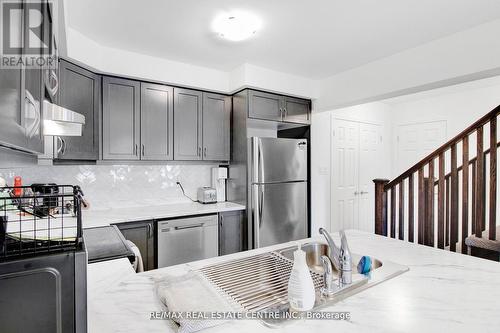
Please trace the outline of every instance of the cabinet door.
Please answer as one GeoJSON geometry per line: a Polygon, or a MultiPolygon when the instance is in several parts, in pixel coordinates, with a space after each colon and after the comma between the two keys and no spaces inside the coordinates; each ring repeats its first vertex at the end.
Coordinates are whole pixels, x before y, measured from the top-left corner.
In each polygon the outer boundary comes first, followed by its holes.
{"type": "Polygon", "coordinates": [[[21,97],[22,93],[21,88],[21,69],[0,69],[0,122],[1,126],[0,131],[0,144],[1,144],[18,148],[25,148],[27,144],[26,133],[23,118],[21,112],[21,97]]]}
{"type": "Polygon", "coordinates": [[[219,255],[225,255],[240,252],[244,250],[244,246],[243,242],[244,238],[243,231],[244,231],[243,224],[243,211],[236,211],[232,212],[227,212],[219,213],[219,255]]]}
{"type": "Polygon", "coordinates": [[[139,160],[140,125],[140,86],[139,82],[119,78],[103,77],[103,84],[103,159],[114,160],[139,160]]]}
{"type": "Polygon", "coordinates": [[[202,92],[191,90],[174,88],[174,95],[174,160],[201,160],[202,158],[202,98],[202,92]]]}
{"type": "Polygon", "coordinates": [[[173,160],[173,88],[165,86],[152,84],[141,83],[141,160],[173,160]]]}
{"type": "Polygon", "coordinates": [[[282,121],[283,109],[283,96],[257,91],[249,90],[248,94],[249,102],[249,117],[252,118],[277,121],[282,121]]]}
{"type": "Polygon", "coordinates": [[[230,97],[222,95],[209,93],[203,93],[203,160],[228,161],[230,158],[230,130],[231,108],[231,101],[230,97]]]}
{"type": "Polygon", "coordinates": [[[57,148],[55,154],[55,158],[59,159],[78,160],[98,160],[99,146],[98,122],[99,116],[101,81],[100,76],[65,61],[61,61],[60,66],[60,105],[85,116],[85,123],[81,137],[63,137],[56,144],[57,148]]]}
{"type": "Polygon", "coordinates": [[[123,235],[125,239],[129,240],[135,244],[138,248],[141,254],[143,261],[145,270],[155,269],[155,260],[154,237],[155,232],[154,227],[154,221],[147,221],[143,222],[138,222],[124,223],[117,225],[123,235]]]}
{"type": "Polygon", "coordinates": [[[283,111],[284,115],[284,121],[297,123],[301,123],[308,124],[310,120],[309,116],[310,112],[310,101],[308,100],[301,99],[289,97],[284,97],[284,107],[283,111]]]}
{"type": "MultiPolygon", "coordinates": [[[[27,140],[27,149],[32,152],[43,153],[42,113],[43,93],[42,81],[43,81],[42,75],[43,71],[39,66],[34,65],[32,66],[26,66],[24,70],[24,101],[21,105],[24,109],[24,117],[27,140]]],[[[25,53],[29,52],[28,56],[40,57],[45,54],[44,45],[36,45],[32,39],[27,37],[32,35],[29,24],[29,16],[30,11],[24,10],[24,43],[25,53]],[[35,45],[29,45],[32,43],[35,45]]],[[[42,2],[32,2],[30,8],[36,8],[42,14],[44,8],[42,2]]],[[[43,32],[43,24],[41,28],[43,32]]]]}

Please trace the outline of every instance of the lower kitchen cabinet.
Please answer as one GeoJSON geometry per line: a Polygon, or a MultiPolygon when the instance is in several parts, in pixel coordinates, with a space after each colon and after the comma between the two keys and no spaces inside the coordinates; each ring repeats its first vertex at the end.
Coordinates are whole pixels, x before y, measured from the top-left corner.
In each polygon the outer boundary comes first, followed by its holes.
{"type": "Polygon", "coordinates": [[[219,255],[225,255],[240,252],[245,250],[244,238],[244,211],[231,211],[229,212],[223,212],[219,213],[219,255]]]}
{"type": "Polygon", "coordinates": [[[144,270],[151,270],[156,268],[155,261],[155,232],[154,221],[143,221],[139,222],[134,222],[117,224],[118,227],[125,239],[129,240],[135,244],[138,248],[140,250],[144,265],[144,270]]]}

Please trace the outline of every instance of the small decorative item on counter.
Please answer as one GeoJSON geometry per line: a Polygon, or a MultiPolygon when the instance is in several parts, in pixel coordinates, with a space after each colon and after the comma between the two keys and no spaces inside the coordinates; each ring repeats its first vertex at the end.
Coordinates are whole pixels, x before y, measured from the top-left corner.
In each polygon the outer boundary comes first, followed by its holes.
{"type": "Polygon", "coordinates": [[[357,266],[357,269],[360,274],[366,274],[370,272],[372,267],[372,261],[370,257],[368,256],[363,256],[360,260],[357,266]]]}
{"type": "Polygon", "coordinates": [[[313,309],[315,302],[315,292],[314,283],[309,270],[306,260],[306,256],[305,252],[301,250],[301,245],[298,243],[298,247],[294,254],[294,261],[288,285],[288,299],[290,304],[291,310],[300,311],[307,311],[313,309]]]}
{"type": "Polygon", "coordinates": [[[23,191],[21,187],[22,187],[22,179],[20,176],[16,176],[14,179],[14,195],[18,197],[22,196],[23,195],[23,191]]]}

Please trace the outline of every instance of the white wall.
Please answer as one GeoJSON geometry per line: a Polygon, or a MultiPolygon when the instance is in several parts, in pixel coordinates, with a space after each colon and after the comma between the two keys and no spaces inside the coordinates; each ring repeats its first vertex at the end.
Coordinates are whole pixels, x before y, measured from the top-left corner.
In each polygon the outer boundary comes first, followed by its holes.
{"type": "Polygon", "coordinates": [[[330,209],[331,167],[330,163],[331,149],[331,112],[322,112],[320,113],[313,113],[311,119],[311,219],[311,234],[314,235],[318,234],[318,228],[323,227],[329,229],[330,221],[330,209]]]}
{"type": "Polygon", "coordinates": [[[104,73],[145,79],[190,87],[199,88],[215,91],[228,92],[229,88],[228,72],[213,69],[169,60],[104,46],[97,43],[74,29],[67,27],[66,31],[67,39],[67,56],[75,60],[104,73]]]}
{"type": "MultiPolygon", "coordinates": [[[[384,138],[383,153],[380,158],[384,161],[384,165],[378,177],[392,179],[405,170],[396,170],[396,152],[397,148],[396,133],[398,125],[439,120],[446,120],[447,126],[446,141],[456,135],[484,115],[500,104],[500,76],[489,78],[404,96],[396,98],[349,107],[313,113],[312,118],[312,137],[311,141],[312,151],[311,171],[312,193],[312,230],[314,234],[320,226],[328,226],[331,218],[331,187],[333,171],[330,163],[332,144],[332,128],[335,118],[367,122],[378,123],[382,125],[384,138]]],[[[474,143],[474,138],[471,138],[471,147],[474,143]]],[[[485,133],[487,137],[488,128],[485,133]]]]}
{"type": "MultiPolygon", "coordinates": [[[[430,91],[397,98],[385,101],[392,110],[393,136],[392,140],[394,153],[397,150],[396,130],[398,125],[442,120],[446,121],[446,137],[442,144],[458,134],[477,120],[500,104],[500,76],[487,79],[480,80],[444,88],[437,89],[430,91]]],[[[394,166],[392,177],[396,176],[405,170],[397,170],[394,166]]],[[[393,166],[397,165],[396,160],[397,156],[394,154],[392,164],[393,166]]],[[[471,137],[470,147],[475,144],[474,137],[471,137]]],[[[485,128],[485,136],[487,138],[488,128],[485,128]]],[[[490,142],[485,141],[487,145],[490,142]]]]}
{"type": "Polygon", "coordinates": [[[316,111],[330,110],[335,108],[369,102],[449,85],[500,74],[500,20],[496,20],[422,45],[333,76],[320,82],[320,96],[317,105],[316,111]]]}
{"type": "Polygon", "coordinates": [[[232,71],[228,72],[201,66],[198,66],[109,47],[103,46],[72,28],[66,26],[67,48],[66,56],[80,63],[91,67],[103,73],[162,82],[169,84],[226,93],[231,93],[246,87],[251,87],[308,98],[317,98],[319,92],[318,81],[272,70],[249,64],[243,64],[232,71]]]}
{"type": "Polygon", "coordinates": [[[392,145],[391,141],[392,135],[391,108],[387,104],[376,102],[345,108],[337,109],[324,112],[313,113],[312,118],[312,134],[311,143],[312,147],[311,168],[312,196],[311,200],[312,224],[312,231],[314,236],[319,227],[325,227],[329,229],[331,217],[331,189],[333,170],[333,166],[331,162],[332,146],[332,128],[336,118],[378,124],[382,126],[382,134],[383,138],[382,147],[382,152],[380,156],[382,163],[380,177],[390,177],[390,166],[392,158],[392,145]]]}

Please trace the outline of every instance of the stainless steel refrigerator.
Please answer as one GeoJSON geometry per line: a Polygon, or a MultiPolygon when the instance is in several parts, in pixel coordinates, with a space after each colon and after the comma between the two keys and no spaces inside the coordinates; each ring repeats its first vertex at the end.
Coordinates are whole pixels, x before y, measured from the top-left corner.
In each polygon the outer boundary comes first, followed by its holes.
{"type": "Polygon", "coordinates": [[[251,137],[250,185],[251,188],[249,218],[252,224],[254,248],[262,247],[300,239],[307,237],[308,224],[307,189],[308,176],[307,163],[307,140],[301,139],[265,138],[251,137]]]}

